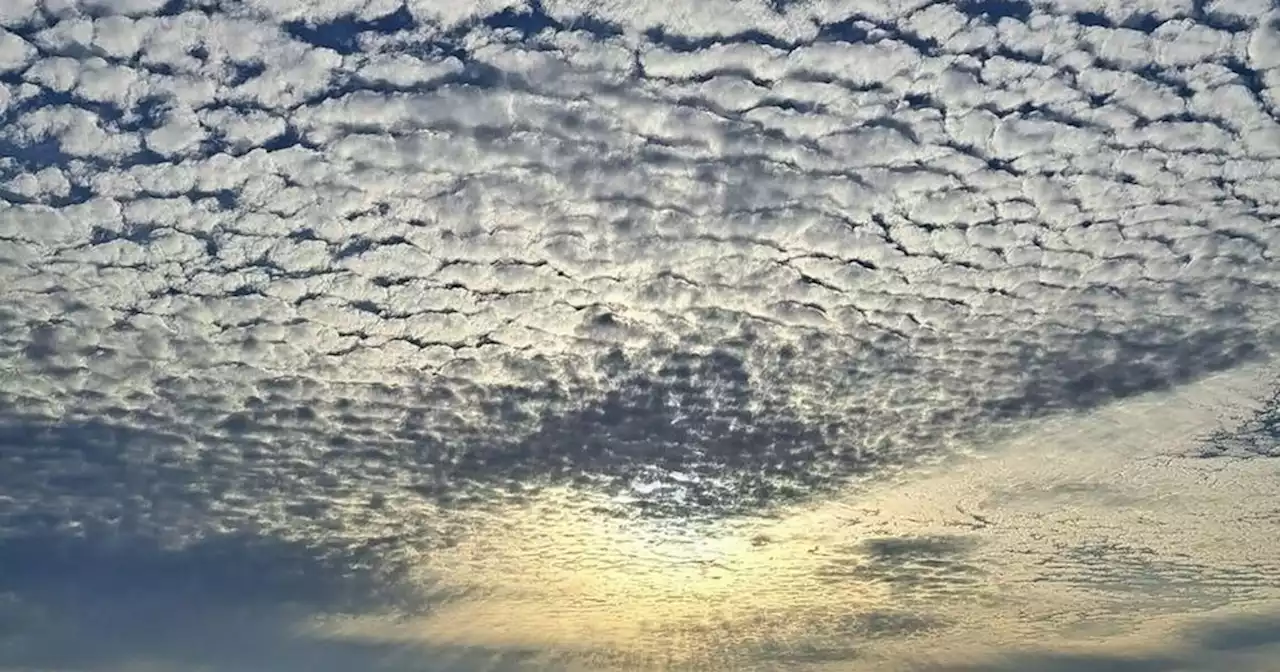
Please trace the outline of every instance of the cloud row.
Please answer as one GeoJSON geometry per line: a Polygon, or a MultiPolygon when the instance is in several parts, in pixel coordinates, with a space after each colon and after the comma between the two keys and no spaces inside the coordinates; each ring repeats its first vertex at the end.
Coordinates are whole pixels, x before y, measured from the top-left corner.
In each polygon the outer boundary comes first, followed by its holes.
{"type": "Polygon", "coordinates": [[[1280,17],[1265,2],[1157,3],[685,3],[329,3],[96,1],[5,4],[0,13],[0,401],[0,532],[135,536],[178,544],[245,529],[348,549],[386,539],[421,539],[439,512],[504,502],[553,483],[616,496],[621,516],[720,518],[763,510],[948,455],[1011,423],[1166,388],[1273,353],[1277,344],[1280,228],[1280,17]]]}

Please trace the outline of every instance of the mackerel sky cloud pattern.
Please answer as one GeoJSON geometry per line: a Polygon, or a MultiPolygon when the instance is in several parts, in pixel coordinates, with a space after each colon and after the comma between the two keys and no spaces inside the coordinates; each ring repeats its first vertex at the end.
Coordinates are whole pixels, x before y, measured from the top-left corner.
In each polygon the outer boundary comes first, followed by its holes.
{"type": "Polygon", "coordinates": [[[1275,353],[1280,336],[1280,8],[1269,0],[1137,2],[550,1],[9,0],[0,10],[0,670],[269,669],[807,669],[1264,669],[1280,660],[1277,464],[1275,353]],[[1045,588],[1048,602],[1014,605],[1020,584],[1045,588]]]}

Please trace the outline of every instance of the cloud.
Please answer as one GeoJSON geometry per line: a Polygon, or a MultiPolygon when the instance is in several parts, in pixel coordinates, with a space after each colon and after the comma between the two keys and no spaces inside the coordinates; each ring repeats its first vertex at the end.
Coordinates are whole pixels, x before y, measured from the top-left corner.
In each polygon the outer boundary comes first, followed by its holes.
{"type": "MultiPolygon", "coordinates": [[[[369,549],[331,549],[324,555],[314,544],[234,532],[181,547],[163,548],[132,535],[120,535],[113,541],[69,534],[32,533],[22,537],[7,537],[0,545],[0,595],[10,596],[0,609],[0,621],[6,622],[0,648],[3,669],[38,667],[46,669],[125,670],[152,663],[161,669],[198,667],[212,669],[347,669],[356,664],[377,670],[392,651],[308,638],[301,627],[319,611],[340,613],[391,607],[400,601],[386,592],[394,582],[376,575],[369,566],[369,549]]],[[[402,660],[395,669],[435,669],[405,667],[402,660]]]]}
{"type": "MultiPolygon", "coordinates": [[[[678,525],[727,524],[824,502],[849,488],[887,482],[1027,427],[1181,387],[1272,358],[1280,341],[1276,216],[1280,135],[1280,32],[1266,3],[964,2],[721,2],[671,3],[315,1],[97,0],[11,3],[0,9],[0,418],[0,540],[22,546],[76,532],[91,551],[125,540],[160,554],[249,536],[284,545],[324,567],[330,552],[392,539],[366,563],[394,567],[436,551],[477,516],[564,489],[619,518],[678,525]]],[[[982,552],[917,548],[889,530],[856,549],[862,579],[876,583],[977,580],[982,552]]],[[[1273,456],[1270,410],[1187,451],[1188,456],[1273,456]]],[[[1212,564],[1146,564],[1141,571],[1212,573],[1212,564]]],[[[152,561],[146,553],[108,558],[129,567],[152,561]]]]}
{"type": "Polygon", "coordinates": [[[999,671],[1006,670],[1035,669],[1056,672],[1074,672],[1088,670],[1104,670],[1112,672],[1167,672],[1187,670],[1209,670],[1250,664],[1249,669],[1263,669],[1252,665],[1274,662],[1274,657],[1280,650],[1275,645],[1280,639],[1280,621],[1272,614],[1226,618],[1202,624],[1183,633],[1187,644],[1175,651],[1146,655],[1119,655],[1036,652],[1011,655],[995,661],[988,661],[976,666],[949,666],[930,669],[999,671]]]}
{"type": "Polygon", "coordinates": [[[1204,458],[1225,457],[1249,459],[1259,457],[1275,457],[1280,455],[1280,390],[1261,401],[1260,405],[1238,421],[1235,425],[1221,428],[1210,435],[1198,452],[1198,456],[1204,458]]]}

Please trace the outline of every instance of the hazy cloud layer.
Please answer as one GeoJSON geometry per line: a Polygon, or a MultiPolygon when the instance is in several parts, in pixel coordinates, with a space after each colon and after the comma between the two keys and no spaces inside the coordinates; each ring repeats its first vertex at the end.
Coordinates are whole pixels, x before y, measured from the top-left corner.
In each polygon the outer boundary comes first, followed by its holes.
{"type": "MultiPolygon", "coordinates": [[[[499,518],[553,501],[597,512],[604,520],[693,533],[813,505],[985,449],[997,438],[1270,360],[1280,340],[1280,12],[1267,0],[1196,2],[533,2],[27,0],[0,4],[0,561],[0,595],[67,618],[68,590],[115,604],[108,585],[205,576],[195,602],[259,593],[272,623],[291,623],[293,602],[302,613],[421,612],[445,597],[417,597],[425,572],[499,518]],[[262,571],[221,575],[230,555],[262,571]],[[282,593],[300,573],[306,600],[282,593]]],[[[846,576],[885,599],[833,631],[858,640],[888,622],[895,637],[949,628],[954,616],[919,612],[928,599],[969,600],[1001,572],[974,541],[941,531],[877,532],[838,543],[843,557],[807,568],[816,576],[846,576]]],[[[1145,600],[1196,591],[1203,609],[1230,604],[1280,570],[1174,557],[1099,536],[1044,556],[1043,580],[1070,590],[1140,590],[1145,600]]],[[[1207,419],[1162,462],[1168,470],[1271,469],[1277,445],[1275,384],[1236,401],[1263,404],[1252,417],[1207,419]]],[[[476,649],[459,634],[456,667],[568,665],[542,642],[476,649]]],[[[126,669],[144,651],[42,660],[62,645],[8,645],[0,633],[0,662],[126,669]]],[[[1048,480],[1049,497],[1135,502],[1126,489],[1048,480]]],[[[753,660],[822,659],[777,643],[751,648],[753,660]]],[[[277,670],[296,652],[283,643],[260,663],[277,670]]],[[[292,635],[262,625],[262,646],[292,635]]],[[[1015,501],[1022,483],[991,485],[1015,501]]]]}

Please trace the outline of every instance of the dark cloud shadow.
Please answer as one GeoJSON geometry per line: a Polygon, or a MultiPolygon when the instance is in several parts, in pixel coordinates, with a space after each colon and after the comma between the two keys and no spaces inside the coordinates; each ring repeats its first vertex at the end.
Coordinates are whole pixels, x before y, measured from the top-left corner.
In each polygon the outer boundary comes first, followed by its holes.
{"type": "MultiPolygon", "coordinates": [[[[212,537],[175,549],[166,549],[153,540],[137,537],[103,539],[48,534],[8,537],[0,540],[0,595],[11,599],[0,601],[0,669],[113,670],[144,662],[159,663],[163,669],[256,670],[330,670],[383,669],[394,648],[319,639],[298,628],[311,617],[326,614],[422,611],[427,608],[427,599],[375,570],[377,563],[367,549],[342,549],[245,534],[212,537]]],[[[442,669],[425,662],[413,666],[399,660],[391,669],[442,669]]]]}
{"type": "Polygon", "coordinates": [[[1179,633],[1167,652],[1126,655],[1110,654],[1073,654],[1043,651],[1028,651],[1013,653],[979,664],[945,665],[922,668],[935,672],[1009,672],[1028,670],[1051,672],[1214,672],[1231,669],[1275,669],[1257,667],[1241,668],[1239,660],[1234,654],[1268,654],[1280,664],[1280,612],[1263,615],[1244,615],[1222,619],[1204,626],[1179,633]]]}
{"type": "Polygon", "coordinates": [[[984,401],[985,411],[996,419],[1039,416],[1057,412],[1094,408],[1116,400],[1164,390],[1263,358],[1271,345],[1265,335],[1226,322],[1223,326],[1191,332],[1171,325],[1137,325],[1121,334],[1096,331],[1064,334],[1062,350],[1045,344],[1011,341],[1010,348],[1017,361],[1023,384],[1016,394],[984,401]]]}
{"type": "Polygon", "coordinates": [[[923,537],[883,537],[870,539],[862,543],[862,547],[865,553],[881,562],[898,562],[927,557],[937,557],[963,554],[973,549],[975,542],[972,538],[953,536],[925,536],[923,537]]]}
{"type": "Polygon", "coordinates": [[[1232,651],[1280,645],[1280,613],[1241,617],[1214,625],[1190,636],[1191,641],[1199,648],[1212,651],[1232,651]]]}

